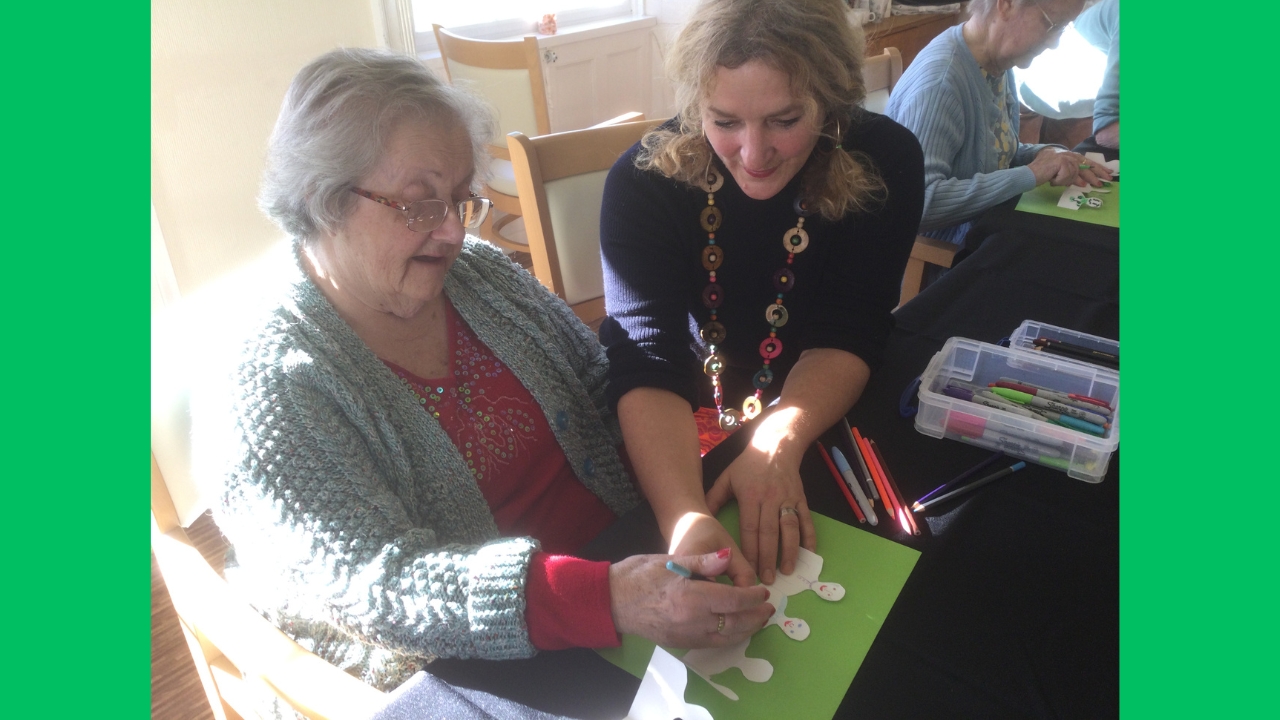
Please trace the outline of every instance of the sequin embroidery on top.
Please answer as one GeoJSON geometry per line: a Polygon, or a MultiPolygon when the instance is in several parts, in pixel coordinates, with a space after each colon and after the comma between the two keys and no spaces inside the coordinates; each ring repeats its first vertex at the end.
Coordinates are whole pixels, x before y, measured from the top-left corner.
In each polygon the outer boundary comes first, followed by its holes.
{"type": "Polygon", "coordinates": [[[511,371],[475,337],[450,306],[448,314],[449,337],[453,348],[453,377],[424,381],[398,367],[392,367],[427,412],[439,420],[444,412],[451,414],[453,422],[441,421],[444,425],[458,428],[456,443],[473,476],[481,482],[528,451],[537,432],[540,414],[530,402],[512,397],[490,394],[486,390],[497,384],[497,379],[511,371]]]}

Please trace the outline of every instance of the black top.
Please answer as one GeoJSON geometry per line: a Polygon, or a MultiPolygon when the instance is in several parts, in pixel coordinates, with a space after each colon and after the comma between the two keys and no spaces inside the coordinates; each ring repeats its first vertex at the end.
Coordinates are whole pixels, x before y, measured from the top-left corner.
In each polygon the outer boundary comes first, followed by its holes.
{"type": "MultiPolygon", "coordinates": [[[[614,164],[605,185],[601,221],[601,235],[606,305],[609,314],[599,331],[610,361],[609,401],[614,409],[620,396],[637,387],[665,388],[687,399],[693,407],[713,406],[710,381],[701,368],[708,353],[697,329],[710,318],[701,298],[709,276],[700,259],[708,238],[698,219],[707,202],[707,192],[634,167],[636,144],[614,164]]],[[[853,212],[834,224],[815,215],[804,220],[810,243],[793,261],[794,289],[783,296],[790,320],[777,331],[783,352],[770,363],[775,377],[763,396],[766,403],[779,395],[787,374],[804,349],[826,347],[850,351],[875,369],[894,323],[891,312],[897,303],[904,270],[919,226],[924,194],[922,150],[913,133],[886,117],[868,113],[846,133],[842,147],[868,155],[888,188],[885,204],[870,213],[853,212]]],[[[725,257],[716,275],[725,296],[717,316],[728,332],[717,348],[727,367],[720,378],[725,390],[724,406],[739,408],[745,396],[755,393],[752,378],[763,367],[759,348],[770,330],[764,311],[777,297],[772,275],[785,265],[784,233],[797,225],[794,207],[804,170],[772,199],[748,199],[721,165],[725,182],[714,198],[724,218],[715,238],[725,257]]]]}

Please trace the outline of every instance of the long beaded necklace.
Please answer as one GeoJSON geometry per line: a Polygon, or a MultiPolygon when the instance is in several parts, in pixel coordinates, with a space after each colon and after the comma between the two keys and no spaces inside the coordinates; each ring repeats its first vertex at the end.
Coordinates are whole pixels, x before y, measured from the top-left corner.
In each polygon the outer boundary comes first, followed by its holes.
{"type": "Polygon", "coordinates": [[[726,328],[718,320],[718,310],[724,302],[724,291],[717,281],[717,270],[723,263],[725,254],[723,246],[717,243],[716,232],[724,222],[722,212],[715,204],[715,192],[723,186],[724,178],[717,168],[708,168],[705,181],[698,184],[707,194],[707,206],[700,214],[701,227],[708,233],[707,245],[702,252],[702,265],[709,273],[708,283],[702,294],[702,302],[709,311],[709,320],[700,327],[700,335],[707,344],[709,354],[704,363],[704,371],[711,379],[720,428],[727,431],[735,429],[745,420],[753,419],[762,411],[762,393],[774,381],[770,363],[781,354],[783,346],[776,332],[789,321],[789,312],[783,304],[784,295],[795,286],[795,274],[790,268],[796,256],[808,247],[809,239],[804,227],[805,218],[813,214],[800,197],[795,200],[794,209],[797,214],[796,226],[784,232],[783,245],[787,253],[786,262],[771,276],[777,297],[765,309],[764,318],[769,327],[768,334],[758,348],[763,361],[762,367],[753,377],[755,393],[746,397],[740,410],[733,408],[725,409],[720,376],[725,367],[716,347],[726,338],[726,328]]]}

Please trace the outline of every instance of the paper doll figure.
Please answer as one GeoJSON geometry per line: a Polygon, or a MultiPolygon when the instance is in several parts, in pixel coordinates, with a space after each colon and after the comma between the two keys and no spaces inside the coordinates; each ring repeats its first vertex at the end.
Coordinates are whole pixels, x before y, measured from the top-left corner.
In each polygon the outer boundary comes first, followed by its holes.
{"type": "Polygon", "coordinates": [[[795,570],[789,575],[779,575],[772,585],[766,586],[770,593],[768,601],[777,609],[766,625],[778,625],[791,639],[802,640],[808,637],[810,630],[808,624],[801,619],[791,618],[784,615],[788,597],[807,590],[812,590],[824,600],[837,601],[844,597],[845,590],[841,584],[819,580],[823,564],[822,557],[801,547],[797,559],[795,570]]]}
{"type": "Polygon", "coordinates": [[[706,648],[691,650],[681,658],[685,664],[713,687],[732,700],[740,699],[734,691],[711,680],[711,676],[716,675],[734,667],[738,668],[747,680],[760,683],[767,681],[773,674],[773,665],[763,658],[750,658],[744,655],[751,638],[747,638],[738,643],[717,648],[706,648]]]}
{"type": "Polygon", "coordinates": [[[626,720],[712,720],[711,714],[702,706],[686,703],[684,697],[687,681],[687,667],[660,646],[656,646],[626,720]]]}
{"type": "Polygon", "coordinates": [[[801,619],[786,617],[785,612],[788,596],[781,593],[776,586],[770,588],[768,602],[776,608],[775,612],[765,624],[765,627],[772,625],[778,625],[788,637],[798,641],[803,641],[810,635],[810,629],[807,623],[801,619]]]}

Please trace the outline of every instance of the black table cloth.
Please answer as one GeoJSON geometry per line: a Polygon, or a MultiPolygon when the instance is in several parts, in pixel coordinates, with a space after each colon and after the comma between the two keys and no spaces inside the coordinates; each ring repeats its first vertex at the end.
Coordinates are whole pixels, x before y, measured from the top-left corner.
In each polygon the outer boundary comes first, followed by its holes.
{"type": "MultiPolygon", "coordinates": [[[[811,509],[921,550],[921,556],[839,708],[840,718],[1104,718],[1119,714],[1119,452],[1114,455],[1103,483],[1089,484],[1036,465],[917,517],[922,536],[906,536],[894,522],[861,527],[815,451],[808,453],[801,468],[811,509]]],[[[1118,339],[1118,230],[1014,210],[1015,200],[988,212],[967,237],[965,260],[896,313],[897,323],[882,366],[847,418],[878,443],[908,503],[991,455],[987,450],[922,435],[899,412],[900,396],[949,337],[960,336],[995,343],[1028,319],[1118,339]]],[[[549,712],[576,717],[623,717],[640,682],[588,650],[546,652],[528,661],[436,661],[429,670],[455,685],[487,691],[549,712]]],[[[663,552],[663,542],[646,507],[623,518],[593,543],[586,556],[613,559],[637,552],[663,552]]],[[[738,433],[704,458],[704,474],[709,484],[745,445],[747,433],[738,433]]],[[[822,442],[838,441],[830,431],[822,442]]]]}

